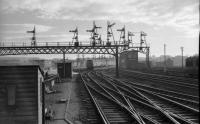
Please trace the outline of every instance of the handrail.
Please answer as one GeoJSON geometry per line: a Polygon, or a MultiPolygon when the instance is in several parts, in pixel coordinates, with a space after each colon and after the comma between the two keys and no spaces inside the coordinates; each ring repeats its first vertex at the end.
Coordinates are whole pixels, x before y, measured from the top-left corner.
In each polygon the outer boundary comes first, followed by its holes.
{"type": "MultiPolygon", "coordinates": [[[[61,42],[36,42],[38,43],[34,46],[33,47],[42,46],[72,46],[76,45],[72,42],[68,42],[65,41],[61,42]]],[[[32,42],[16,42],[18,43],[12,42],[0,42],[0,47],[32,47],[32,46],[31,43],[32,42]]],[[[92,46],[92,44],[88,41],[81,41],[83,42],[79,42],[79,46],[92,46]]],[[[97,44],[94,46],[106,46],[106,44],[104,43],[102,44],[97,44]]],[[[111,44],[111,46],[116,45],[121,45],[128,46],[126,45],[121,43],[119,44],[111,44]]]]}

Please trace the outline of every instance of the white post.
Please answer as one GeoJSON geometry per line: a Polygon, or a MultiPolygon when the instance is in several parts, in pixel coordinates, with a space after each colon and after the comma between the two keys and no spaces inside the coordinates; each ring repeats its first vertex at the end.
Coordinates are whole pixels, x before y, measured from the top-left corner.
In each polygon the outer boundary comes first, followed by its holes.
{"type": "Polygon", "coordinates": [[[183,68],[183,47],[181,47],[181,51],[182,61],[182,70],[183,68]]]}
{"type": "Polygon", "coordinates": [[[164,44],[164,72],[168,71],[167,70],[166,65],[166,44],[164,44]]]}

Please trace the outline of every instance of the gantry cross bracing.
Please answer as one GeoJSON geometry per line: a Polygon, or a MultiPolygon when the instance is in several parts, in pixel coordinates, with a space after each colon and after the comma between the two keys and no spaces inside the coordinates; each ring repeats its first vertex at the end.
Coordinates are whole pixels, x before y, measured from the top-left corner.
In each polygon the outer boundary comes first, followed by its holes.
{"type": "Polygon", "coordinates": [[[113,55],[116,54],[116,47],[121,47],[119,46],[93,46],[77,46],[79,47],[71,46],[39,46],[35,47],[36,46],[32,47],[0,47],[0,54],[1,56],[6,55],[17,55],[34,54],[64,54],[62,53],[69,54],[109,54],[113,55]]]}
{"type": "MultiPolygon", "coordinates": [[[[139,50],[141,48],[137,47],[132,47],[125,45],[109,45],[111,46],[103,45],[94,46],[88,45],[78,45],[80,46],[68,45],[63,46],[57,45],[50,46],[44,45],[40,46],[0,46],[0,56],[11,55],[18,55],[35,54],[72,54],[106,54],[115,55],[116,53],[116,49],[118,49],[118,53],[120,53],[124,51],[125,50],[131,49],[135,49],[139,50]]],[[[140,52],[144,52],[146,51],[144,48],[144,51],[140,51],[140,52]]],[[[149,47],[144,47],[147,48],[149,47]]]]}
{"type": "MultiPolygon", "coordinates": [[[[117,78],[119,76],[118,65],[118,54],[126,50],[134,49],[138,51],[139,52],[146,53],[148,59],[149,54],[149,47],[131,47],[128,45],[100,45],[96,46],[88,45],[81,45],[77,46],[73,45],[67,45],[63,46],[57,45],[52,46],[46,45],[47,46],[43,45],[44,46],[0,46],[0,56],[11,55],[18,55],[37,54],[76,54],[107,54],[114,55],[116,59],[116,74],[117,78]]],[[[147,61],[148,62],[150,60],[147,60],[147,61]]]]}

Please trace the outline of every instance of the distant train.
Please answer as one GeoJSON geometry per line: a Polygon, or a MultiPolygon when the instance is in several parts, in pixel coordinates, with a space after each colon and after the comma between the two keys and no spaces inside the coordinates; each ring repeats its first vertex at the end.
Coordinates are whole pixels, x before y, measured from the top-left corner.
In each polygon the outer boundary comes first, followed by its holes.
{"type": "Polygon", "coordinates": [[[199,65],[199,56],[193,56],[186,58],[186,67],[198,67],[199,65]]]}
{"type": "Polygon", "coordinates": [[[93,70],[94,66],[93,64],[93,60],[87,60],[86,62],[86,66],[88,70],[93,70]]]}
{"type": "Polygon", "coordinates": [[[186,67],[184,71],[185,72],[185,76],[188,76],[194,78],[198,78],[198,74],[199,62],[199,56],[190,56],[192,57],[188,57],[186,60],[186,67]]]}

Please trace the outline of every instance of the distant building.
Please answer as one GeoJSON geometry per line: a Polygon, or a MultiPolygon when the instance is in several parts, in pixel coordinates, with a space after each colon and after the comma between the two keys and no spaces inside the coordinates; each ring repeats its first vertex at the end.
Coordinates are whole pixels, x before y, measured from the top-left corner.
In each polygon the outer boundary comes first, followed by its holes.
{"type": "MultiPolygon", "coordinates": [[[[174,58],[172,59],[175,67],[181,67],[182,65],[182,56],[174,56],[176,57],[172,57],[174,58]]],[[[183,66],[185,66],[186,62],[185,62],[187,57],[185,56],[183,56],[183,66]]]]}
{"type": "Polygon", "coordinates": [[[42,124],[42,86],[43,78],[41,69],[37,66],[0,66],[0,124],[42,124]]]}
{"type": "Polygon", "coordinates": [[[134,50],[130,51],[125,51],[120,54],[119,64],[120,68],[129,69],[138,69],[145,68],[146,66],[146,64],[141,62],[139,64],[138,59],[138,51],[134,50]]]}
{"type": "MultiPolygon", "coordinates": [[[[169,67],[173,67],[173,60],[169,58],[166,60],[166,66],[169,67]]],[[[155,66],[158,67],[164,67],[165,66],[165,62],[163,61],[161,62],[156,62],[155,66]]]]}

